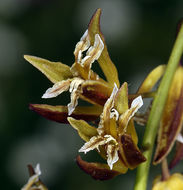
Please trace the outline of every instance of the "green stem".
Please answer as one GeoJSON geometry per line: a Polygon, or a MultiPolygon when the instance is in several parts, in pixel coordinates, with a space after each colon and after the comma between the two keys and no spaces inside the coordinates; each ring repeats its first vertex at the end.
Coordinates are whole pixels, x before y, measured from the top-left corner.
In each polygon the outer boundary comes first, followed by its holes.
{"type": "Polygon", "coordinates": [[[162,180],[161,178],[162,181],[167,180],[170,176],[168,165],[166,157],[165,159],[163,159],[161,166],[162,164],[162,180]]]}
{"type": "Polygon", "coordinates": [[[161,117],[166,100],[168,95],[168,91],[175,72],[179,62],[180,61],[183,50],[183,25],[182,25],[172,50],[165,73],[163,77],[153,102],[151,111],[148,120],[146,127],[145,133],[143,138],[142,147],[145,149],[144,154],[145,158],[146,157],[147,161],[139,166],[137,170],[136,181],[135,185],[134,190],[146,190],[147,184],[148,175],[150,166],[153,149],[158,128],[161,117]]]}

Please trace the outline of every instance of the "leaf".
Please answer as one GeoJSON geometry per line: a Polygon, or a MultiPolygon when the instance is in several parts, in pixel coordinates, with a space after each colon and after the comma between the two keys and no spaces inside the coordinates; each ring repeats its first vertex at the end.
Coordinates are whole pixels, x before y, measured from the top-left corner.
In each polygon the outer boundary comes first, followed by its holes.
{"type": "MultiPolygon", "coordinates": [[[[32,110],[44,117],[50,120],[55,121],[61,123],[68,123],[67,116],[68,118],[68,110],[67,106],[54,106],[43,104],[30,104],[29,107],[32,110]]],[[[96,106],[90,106],[82,107],[78,106],[71,115],[73,118],[78,119],[84,119],[87,121],[93,121],[97,119],[102,111],[102,109],[96,106]]]]}
{"type": "Polygon", "coordinates": [[[83,140],[87,142],[88,141],[94,136],[95,136],[99,133],[97,133],[97,129],[94,127],[93,127],[83,120],[77,120],[71,117],[68,117],[67,119],[71,126],[77,130],[79,135],[83,140]]]}
{"type": "Polygon", "coordinates": [[[52,83],[56,83],[60,81],[68,79],[73,77],[71,71],[70,72],[70,67],[66,65],[61,63],[62,62],[52,62],[45,59],[40,58],[35,56],[25,55],[24,54],[24,58],[30,63],[44,74],[52,83]]]}
{"type": "Polygon", "coordinates": [[[99,64],[105,75],[107,80],[110,84],[111,84],[112,88],[115,82],[119,88],[119,86],[118,73],[116,68],[112,61],[111,60],[109,56],[107,48],[104,37],[100,30],[100,21],[101,9],[97,9],[90,21],[88,29],[90,39],[92,46],[93,44],[95,39],[95,35],[98,34],[99,34],[104,44],[104,48],[101,55],[98,60],[99,64]]]}

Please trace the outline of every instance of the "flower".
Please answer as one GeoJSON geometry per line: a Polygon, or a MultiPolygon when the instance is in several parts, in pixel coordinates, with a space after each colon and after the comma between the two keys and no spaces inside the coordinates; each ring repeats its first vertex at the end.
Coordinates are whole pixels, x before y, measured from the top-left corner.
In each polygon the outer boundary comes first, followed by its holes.
{"type": "Polygon", "coordinates": [[[183,175],[178,173],[176,173],[172,175],[166,180],[165,181],[161,181],[161,177],[157,178],[156,180],[155,178],[154,184],[152,190],[182,190],[183,188],[183,175]]]}
{"type": "Polygon", "coordinates": [[[96,149],[103,158],[107,159],[107,164],[89,163],[82,161],[80,157],[77,158],[77,162],[81,169],[83,169],[86,173],[90,174],[93,178],[102,180],[111,178],[116,175],[120,173],[125,173],[129,167],[131,170],[146,160],[145,158],[137,146],[137,136],[132,118],[137,111],[143,104],[142,98],[143,97],[139,96],[132,101],[130,109],[128,103],[128,87],[126,81],[119,90],[115,84],[111,94],[104,106],[102,114],[100,116],[100,120],[98,128],[91,126],[82,120],[76,120],[70,117],[68,119],[69,123],[77,130],[81,138],[87,142],[80,148],[79,152],[83,152],[86,153],[92,150],[96,149]]]}
{"type": "Polygon", "coordinates": [[[39,178],[40,174],[41,176],[40,164],[37,164],[34,170],[33,167],[30,165],[28,165],[28,166],[30,177],[28,181],[21,190],[35,190],[33,189],[40,190],[48,190],[46,186],[43,184],[39,178]]]}
{"type": "Polygon", "coordinates": [[[88,28],[80,40],[76,45],[74,52],[75,60],[74,64],[70,67],[66,65],[59,62],[53,62],[40,58],[33,56],[25,55],[24,58],[43,73],[50,81],[55,84],[50,88],[43,94],[42,98],[52,98],[57,96],[65,91],[69,91],[71,94],[71,101],[66,108],[66,106],[58,106],[56,107],[47,105],[33,104],[30,105],[30,108],[45,117],[52,120],[60,122],[67,122],[67,116],[72,114],[73,118],[79,118],[86,119],[90,121],[96,119],[100,114],[102,110],[101,105],[102,107],[110,95],[112,91],[114,83],[119,87],[118,73],[115,66],[112,62],[109,56],[103,35],[100,30],[100,20],[101,10],[97,9],[90,22],[88,28]],[[107,82],[101,78],[91,69],[92,65],[96,61],[98,62],[107,80],[107,82]],[[95,106],[89,107],[79,107],[76,109],[78,102],[78,98],[81,98],[89,102],[95,106]]]}

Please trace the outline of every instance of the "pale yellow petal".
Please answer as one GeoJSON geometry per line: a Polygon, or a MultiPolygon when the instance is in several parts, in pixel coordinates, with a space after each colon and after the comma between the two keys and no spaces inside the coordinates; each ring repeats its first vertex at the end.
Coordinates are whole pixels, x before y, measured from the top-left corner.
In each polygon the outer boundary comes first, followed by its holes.
{"type": "Polygon", "coordinates": [[[66,65],[61,63],[62,62],[52,62],[45,59],[40,58],[35,56],[25,55],[24,54],[24,58],[35,67],[41,71],[51,82],[56,83],[60,81],[65,80],[69,78],[72,78],[72,74],[70,70],[70,67],[66,65]]]}
{"type": "Polygon", "coordinates": [[[79,152],[84,152],[85,154],[90,151],[92,150],[100,148],[98,147],[107,143],[106,142],[105,138],[104,138],[101,136],[95,136],[93,137],[80,148],[79,152]]]}
{"type": "Polygon", "coordinates": [[[71,115],[75,109],[76,105],[77,107],[78,102],[79,94],[77,94],[81,92],[81,89],[79,89],[84,80],[83,80],[79,78],[74,78],[70,84],[70,88],[69,91],[71,94],[71,101],[68,105],[68,115],[71,115]]]}
{"type": "Polygon", "coordinates": [[[59,95],[63,92],[68,90],[70,85],[71,81],[70,79],[66,80],[63,80],[59,82],[57,82],[57,83],[52,86],[54,87],[52,87],[47,90],[46,91],[43,95],[42,98],[51,98],[55,97],[59,95]]]}
{"type": "Polygon", "coordinates": [[[159,66],[152,70],[145,79],[138,90],[137,94],[138,93],[145,93],[150,92],[155,85],[162,76],[164,74],[166,67],[166,65],[159,65],[159,66]]]}
{"type": "MultiPolygon", "coordinates": [[[[141,96],[139,96],[133,100],[131,105],[130,109],[128,109],[125,113],[120,116],[119,121],[120,128],[124,130],[125,133],[128,124],[131,119],[138,110],[143,104],[143,101],[141,96]]],[[[121,134],[121,131],[120,132],[121,134]]]]}
{"type": "Polygon", "coordinates": [[[88,141],[94,136],[95,136],[99,133],[97,133],[97,129],[94,127],[88,124],[88,123],[83,120],[77,120],[71,117],[69,117],[67,118],[72,127],[77,130],[79,135],[83,140],[87,142],[88,141]]]}
{"type": "Polygon", "coordinates": [[[89,48],[86,54],[86,57],[82,60],[81,65],[84,67],[89,67],[89,69],[90,69],[93,62],[99,58],[104,48],[104,44],[102,40],[99,35],[100,34],[96,34],[95,36],[95,40],[94,45],[89,48]]]}
{"type": "Polygon", "coordinates": [[[117,146],[110,144],[107,146],[107,162],[111,170],[112,170],[113,166],[113,164],[117,162],[119,158],[118,155],[118,150],[117,146]]]}

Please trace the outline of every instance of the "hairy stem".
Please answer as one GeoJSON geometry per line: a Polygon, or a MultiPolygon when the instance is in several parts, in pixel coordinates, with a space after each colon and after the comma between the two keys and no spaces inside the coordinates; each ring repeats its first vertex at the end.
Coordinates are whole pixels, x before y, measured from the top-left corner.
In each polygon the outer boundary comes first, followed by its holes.
{"type": "Polygon", "coordinates": [[[178,35],[173,47],[172,52],[170,56],[166,70],[159,87],[156,95],[153,102],[151,111],[148,120],[146,127],[145,132],[143,139],[142,146],[144,149],[144,156],[146,157],[147,161],[139,166],[137,170],[136,181],[135,185],[134,190],[146,190],[149,171],[151,160],[154,144],[158,129],[159,124],[163,110],[168,94],[168,91],[179,61],[180,61],[183,50],[183,26],[182,24],[178,35]]]}

